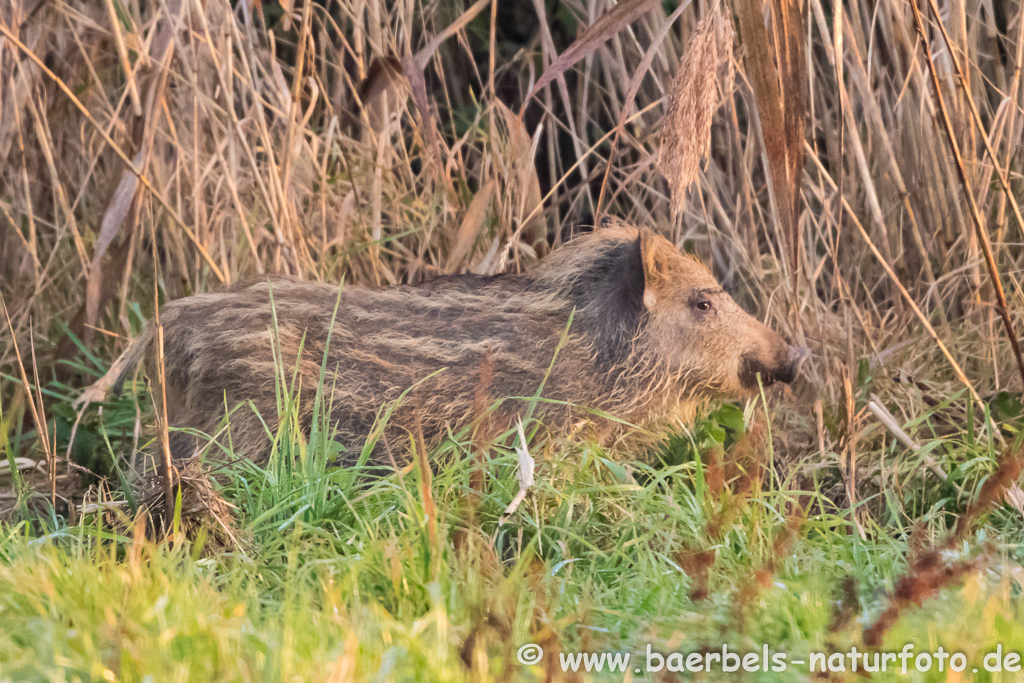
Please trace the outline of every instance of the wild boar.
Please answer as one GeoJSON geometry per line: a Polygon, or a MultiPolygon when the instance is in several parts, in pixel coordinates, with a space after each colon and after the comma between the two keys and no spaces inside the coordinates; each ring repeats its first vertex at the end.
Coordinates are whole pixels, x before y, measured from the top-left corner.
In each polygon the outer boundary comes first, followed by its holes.
{"type": "MultiPolygon", "coordinates": [[[[384,405],[396,406],[372,450],[371,463],[384,464],[420,433],[429,446],[479,419],[482,405],[502,400],[487,420],[493,425],[508,425],[540,391],[534,414],[556,431],[567,432],[582,423],[593,425],[595,438],[606,441],[623,432],[623,422],[654,430],[676,418],[689,419],[701,402],[740,397],[757,390],[757,375],[764,385],[793,380],[807,355],[741,309],[721,287],[707,267],[650,230],[618,224],[576,237],[524,274],[446,276],[419,286],[400,286],[377,290],[270,277],[175,301],[161,308],[166,402],[172,457],[185,461],[207,443],[194,432],[214,435],[223,430],[225,411],[234,409],[226,426],[235,455],[266,461],[278,419],[278,387],[295,382],[301,427],[308,431],[323,367],[324,403],[344,464],[356,461],[384,405]]],[[[143,358],[154,379],[155,337],[151,326],[134,342],[112,369],[119,384],[143,358]]]]}

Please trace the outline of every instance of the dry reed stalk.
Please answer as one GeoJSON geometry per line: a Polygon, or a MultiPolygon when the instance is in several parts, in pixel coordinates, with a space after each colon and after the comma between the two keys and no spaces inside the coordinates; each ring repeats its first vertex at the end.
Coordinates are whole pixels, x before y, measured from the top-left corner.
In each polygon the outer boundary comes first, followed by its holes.
{"type": "Polygon", "coordinates": [[[423,69],[441,44],[464,29],[481,11],[496,0],[478,0],[463,12],[458,19],[432,37],[424,47],[417,51],[414,58],[418,68],[423,69]]]}
{"type": "MultiPolygon", "coordinates": [[[[849,43],[851,55],[851,91],[854,84],[862,95],[855,100],[862,105],[874,124],[878,139],[884,148],[884,156],[904,209],[910,221],[912,242],[921,259],[921,267],[929,284],[934,284],[936,279],[915,210],[911,201],[911,194],[904,179],[904,173],[897,160],[897,155],[886,129],[878,102],[871,96],[872,90],[871,81],[857,43],[855,39],[849,43]]],[[[847,105],[852,95],[843,87],[837,93],[842,116],[841,139],[845,139],[845,124],[853,119],[847,105]]],[[[877,198],[875,184],[869,175],[862,175],[866,192],[877,198]]],[[[867,167],[861,159],[863,152],[859,150],[860,137],[854,134],[852,138],[858,146],[854,151],[858,156],[858,169],[862,171],[867,167]]],[[[885,235],[885,226],[879,211],[875,211],[876,200],[871,206],[873,217],[885,235]]],[[[945,313],[942,304],[938,299],[938,312],[944,323],[945,313]]],[[[837,13],[835,21],[841,26],[836,30],[841,31],[843,13],[837,13]]],[[[891,259],[891,251],[887,240],[882,249],[891,259]]],[[[821,12],[819,0],[814,0],[813,4],[817,13],[821,12]]],[[[844,60],[840,59],[836,62],[840,71],[844,60]]],[[[824,19],[822,15],[819,24],[820,29],[824,19]]],[[[842,54],[841,50],[835,54],[842,54]]]]}
{"type": "MultiPolygon", "coordinates": [[[[950,149],[953,156],[964,194],[967,199],[977,238],[981,246],[989,276],[996,298],[996,309],[1001,318],[1014,353],[1020,375],[1024,382],[1024,362],[1018,338],[1014,330],[1001,280],[992,250],[988,233],[976,203],[972,189],[965,170],[959,144],[954,133],[948,110],[942,93],[917,0],[911,0],[911,5],[917,30],[924,45],[925,58],[931,78],[934,93],[941,115],[950,149]]],[[[1002,177],[997,158],[988,143],[986,134],[986,144],[994,164],[1002,177]]],[[[973,102],[970,97],[969,89],[965,89],[965,93],[973,109],[973,102]]],[[[935,17],[941,27],[941,19],[936,11],[935,17]]],[[[956,65],[955,55],[950,49],[950,56],[956,65]]],[[[1024,231],[1024,221],[1020,221],[1020,226],[1024,231]]]]}
{"type": "MultiPolygon", "coordinates": [[[[805,27],[804,14],[805,8],[802,0],[775,0],[776,17],[782,26],[776,29],[777,40],[781,40],[781,45],[775,44],[783,91],[785,95],[783,115],[786,146],[787,176],[789,181],[790,219],[789,241],[793,295],[796,299],[801,266],[801,233],[799,224],[802,204],[801,197],[801,185],[804,162],[804,146],[809,90],[808,66],[804,54],[805,27]]],[[[799,327],[799,316],[794,316],[795,321],[799,327]]]]}
{"type": "MultiPolygon", "coordinates": [[[[842,204],[851,220],[860,233],[865,243],[908,304],[918,319],[935,342],[960,381],[968,390],[972,398],[976,402],[981,415],[985,415],[985,405],[973,385],[938,334],[878,249],[874,244],[869,235],[846,199],[842,197],[842,204]]],[[[814,155],[810,155],[815,162],[821,175],[829,184],[834,192],[836,187],[834,182],[820,162],[814,155]]]]}
{"type": "MultiPolygon", "coordinates": [[[[535,94],[543,89],[547,90],[552,80],[558,84],[557,91],[563,108],[567,113],[572,111],[571,100],[564,71],[587,55],[592,53],[612,35],[632,20],[654,2],[650,0],[627,0],[618,4],[592,25],[561,54],[557,54],[547,18],[544,0],[533,0],[534,9],[539,21],[542,44],[542,57],[546,65],[543,74],[524,99],[518,117],[523,120],[528,105],[535,94]]],[[[567,127],[575,155],[584,178],[589,178],[588,161],[577,127],[576,118],[570,115],[565,117],[564,121],[551,121],[549,125],[563,125],[567,127]]],[[[589,205],[594,203],[590,193],[586,192],[584,196],[589,205]]]]}
{"type": "MultiPolygon", "coordinates": [[[[209,49],[209,53],[225,104],[224,110],[228,112],[231,132],[240,143],[262,198],[268,207],[272,207],[274,203],[263,179],[263,175],[235,111],[231,97],[231,90],[219,61],[206,17],[198,0],[193,0],[192,16],[197,16],[202,27],[204,36],[209,49]]],[[[242,227],[253,258],[257,274],[263,275],[263,265],[244,210],[238,196],[234,173],[229,172],[224,174],[233,198],[239,217],[239,223],[242,227]]],[[[276,234],[281,235],[278,212],[271,210],[270,215],[276,234]]],[[[221,155],[222,164],[226,169],[227,163],[221,155]]]]}
{"type": "Polygon", "coordinates": [[[787,264],[792,280],[792,291],[796,294],[799,269],[800,234],[799,229],[799,191],[804,151],[804,117],[806,113],[807,82],[806,63],[802,56],[803,23],[799,0],[773,0],[772,5],[776,20],[779,24],[774,52],[778,57],[778,68],[774,68],[773,51],[764,22],[760,0],[741,0],[737,3],[741,33],[747,52],[745,63],[757,103],[757,116],[764,145],[772,206],[785,237],[779,245],[787,247],[787,264]]]}
{"type": "Polygon", "coordinates": [[[135,168],[128,156],[95,119],[66,83],[47,67],[44,62],[13,34],[4,23],[0,20],[0,32],[31,60],[49,78],[54,82],[86,119],[127,167],[150,192],[177,225],[189,238],[206,261],[214,275],[222,282],[226,282],[226,277],[190,228],[186,226],[176,211],[162,194],[140,170],[135,168]]]}
{"type": "MultiPolygon", "coordinates": [[[[655,0],[626,0],[616,4],[595,21],[563,52],[554,58],[523,100],[523,107],[519,114],[521,119],[525,109],[535,95],[554,80],[558,79],[567,97],[562,76],[566,70],[582,59],[596,51],[601,45],[627,25],[633,22],[657,4],[655,0]]],[[[536,5],[540,21],[542,34],[552,50],[554,46],[546,20],[543,5],[536,5]]]]}
{"type": "MultiPolygon", "coordinates": [[[[506,195],[502,220],[504,226],[516,225],[515,239],[523,241],[538,257],[542,257],[547,249],[545,217],[537,213],[537,207],[543,208],[540,185],[535,168],[536,147],[539,137],[535,134],[532,140],[523,122],[501,100],[495,99],[492,107],[499,115],[499,119],[503,124],[491,146],[492,158],[497,176],[502,180],[505,190],[502,194],[506,195]]],[[[509,245],[516,245],[514,240],[509,240],[509,245]]]]}
{"type": "MultiPolygon", "coordinates": [[[[1015,40],[1016,50],[1014,57],[1014,70],[1009,82],[1011,86],[1005,101],[1008,105],[1008,111],[1004,126],[1007,140],[1004,167],[1009,169],[1017,150],[1012,138],[1016,129],[1020,107],[1015,105],[1017,101],[1022,79],[1022,69],[1024,69],[1024,5],[1022,5],[1017,18],[1017,26],[1018,32],[1015,40]]],[[[996,243],[1002,243],[1005,211],[1008,196],[1004,193],[1001,197],[1000,205],[997,214],[997,222],[999,229],[996,239],[996,243]]]]}
{"type": "MultiPolygon", "coordinates": [[[[837,135],[838,156],[841,160],[845,155],[845,127],[847,107],[845,96],[846,92],[844,84],[843,11],[835,11],[837,6],[833,6],[833,43],[824,42],[831,49],[826,52],[830,55],[835,74],[837,103],[839,111],[837,135]]],[[[844,183],[845,173],[841,163],[837,172],[836,184],[835,221],[837,234],[842,233],[843,208],[841,199],[844,195],[844,183]]],[[[823,19],[823,13],[820,0],[813,0],[812,4],[818,17],[823,19]]],[[[838,275],[838,259],[833,259],[834,272],[838,275]]],[[[820,404],[816,404],[820,416],[820,404]]],[[[823,35],[828,35],[823,31],[823,35]]]]}
{"type": "MultiPolygon", "coordinates": [[[[47,112],[37,105],[35,97],[28,97],[27,102],[27,108],[31,114],[33,128],[41,151],[44,157],[48,174],[55,191],[57,202],[71,232],[80,263],[84,266],[87,260],[84,242],[81,232],[57,169],[53,142],[49,134],[49,128],[45,120],[47,112]]],[[[28,190],[28,181],[26,177],[26,193],[28,190]]]]}
{"type": "MultiPolygon", "coordinates": [[[[934,23],[938,28],[942,37],[954,69],[962,88],[978,133],[983,141],[985,150],[995,169],[1004,197],[1009,203],[1016,219],[1020,230],[1024,235],[1024,218],[1014,195],[1008,183],[1007,171],[1000,163],[989,136],[984,126],[976,104],[970,90],[970,85],[962,68],[951,40],[941,19],[940,12],[934,0],[928,0],[932,18],[934,23]]],[[[1020,84],[1011,80],[1016,89],[1020,84]]],[[[1018,60],[1017,68],[1019,77],[1020,64],[1018,60]]]]}
{"type": "MultiPolygon", "coordinates": [[[[169,423],[167,405],[166,378],[163,327],[160,321],[159,278],[154,278],[153,287],[153,295],[154,313],[152,321],[156,338],[156,379],[159,390],[159,404],[156,417],[157,427],[157,438],[162,459],[159,469],[163,492],[163,530],[168,535],[174,531],[172,527],[175,509],[175,504],[172,480],[176,472],[172,460],[169,441],[169,423]]],[[[151,225],[153,259],[154,263],[158,263],[156,248],[156,227],[151,225]]]]}
{"type": "MultiPolygon", "coordinates": [[[[303,88],[303,78],[307,60],[307,46],[311,40],[310,31],[313,3],[305,3],[298,32],[297,51],[292,79],[285,135],[283,164],[281,168],[281,186],[286,189],[290,184],[292,168],[296,151],[295,148],[296,126],[299,122],[299,115],[301,107],[301,96],[303,88]]],[[[284,196],[281,207],[281,222],[288,232],[289,237],[292,238],[293,220],[290,201],[284,196]]]]}
{"type": "MultiPolygon", "coordinates": [[[[45,449],[47,464],[47,473],[50,486],[50,505],[55,508],[56,504],[56,483],[57,473],[56,432],[51,446],[48,422],[44,421],[41,426],[37,424],[42,443],[46,444],[45,449]]],[[[30,354],[32,363],[34,383],[36,394],[35,399],[38,403],[40,413],[45,415],[41,384],[39,377],[38,366],[35,347],[35,335],[31,324],[29,330],[30,354]]],[[[30,390],[27,384],[25,390],[30,390]]]]}
{"type": "Polygon", "coordinates": [[[33,396],[32,389],[18,345],[16,335],[5,300],[0,295],[0,306],[3,310],[11,336],[12,343],[23,387],[28,399],[29,408],[41,442],[47,464],[47,470],[51,483],[51,504],[55,504],[55,498],[56,454],[51,449],[47,422],[44,418],[45,412],[45,407],[42,401],[42,395],[39,389],[37,368],[33,362],[37,393],[33,396]]]}
{"type": "Polygon", "coordinates": [[[160,414],[157,420],[158,437],[162,459],[161,474],[163,486],[164,501],[164,530],[171,532],[175,506],[172,479],[174,475],[174,466],[172,461],[169,443],[166,383],[166,375],[163,350],[164,346],[163,326],[159,322],[158,306],[154,315],[154,326],[156,333],[157,365],[158,383],[160,394],[160,414]]]}
{"type": "MultiPolygon", "coordinates": [[[[844,368],[843,377],[843,392],[845,400],[845,418],[846,438],[843,461],[843,478],[846,492],[850,523],[862,540],[866,540],[866,535],[858,515],[857,494],[857,450],[856,446],[857,438],[857,414],[851,375],[853,366],[848,362],[844,368]]],[[[851,326],[849,317],[847,315],[847,326],[851,326]]]]}
{"type": "Polygon", "coordinates": [[[137,118],[143,114],[142,105],[131,64],[118,17],[112,0],[104,0],[107,9],[116,48],[125,76],[134,114],[137,118]]]}
{"type": "MultiPolygon", "coordinates": [[[[606,204],[605,197],[611,171],[616,158],[616,152],[620,138],[624,130],[627,117],[635,110],[635,99],[643,80],[647,76],[655,57],[673,25],[689,4],[684,2],[668,17],[646,51],[644,56],[630,82],[623,100],[623,105],[616,124],[615,133],[609,154],[598,200],[597,209],[595,213],[595,222],[599,224],[603,216],[602,209],[606,204]]],[[[732,72],[732,63],[730,58],[729,68],[732,72]]],[[[732,46],[729,46],[731,59],[732,46]]]]}
{"type": "MultiPolygon", "coordinates": [[[[518,239],[518,230],[522,230],[522,226],[529,225],[532,219],[543,210],[545,205],[568,180],[572,173],[582,165],[578,159],[573,165],[569,167],[553,185],[549,192],[543,196],[541,200],[523,220],[513,239],[518,239]]],[[[585,156],[591,155],[605,142],[615,134],[615,129],[605,134],[586,150],[585,156]]],[[[654,102],[634,114],[627,119],[628,123],[641,117],[658,106],[659,102],[654,102]]]]}
{"type": "Polygon", "coordinates": [[[877,395],[872,394],[867,407],[884,426],[909,450],[921,455],[926,467],[935,474],[937,478],[944,483],[949,483],[958,493],[962,493],[961,488],[954,482],[950,482],[948,475],[928,453],[921,453],[921,447],[901,428],[896,420],[881,401],[877,395]]]}

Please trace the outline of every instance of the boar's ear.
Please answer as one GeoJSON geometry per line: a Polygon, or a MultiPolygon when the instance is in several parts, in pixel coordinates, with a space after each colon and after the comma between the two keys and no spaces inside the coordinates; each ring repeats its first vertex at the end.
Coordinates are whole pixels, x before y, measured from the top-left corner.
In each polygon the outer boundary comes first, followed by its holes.
{"type": "Polygon", "coordinates": [[[654,284],[658,278],[658,270],[655,253],[655,233],[648,228],[642,227],[638,230],[638,235],[632,246],[628,270],[631,274],[631,283],[638,308],[642,306],[648,309],[653,308],[657,300],[654,284]]]}
{"type": "Polygon", "coordinates": [[[640,311],[644,305],[644,301],[646,286],[646,281],[643,256],[643,248],[642,237],[638,235],[637,239],[628,244],[622,266],[620,284],[621,288],[620,293],[621,299],[619,303],[624,312],[634,314],[640,311]]]}
{"type": "Polygon", "coordinates": [[[584,308],[596,312],[598,347],[607,352],[618,352],[627,345],[633,337],[643,316],[645,307],[646,275],[644,265],[644,242],[640,236],[628,241],[616,241],[600,251],[588,275],[577,279],[574,289],[575,303],[582,303],[584,308]]]}
{"type": "Polygon", "coordinates": [[[651,285],[654,280],[653,262],[651,256],[654,234],[649,229],[641,228],[636,239],[629,244],[621,272],[621,307],[630,312],[638,312],[644,308],[652,308],[656,300],[655,293],[651,285]]]}

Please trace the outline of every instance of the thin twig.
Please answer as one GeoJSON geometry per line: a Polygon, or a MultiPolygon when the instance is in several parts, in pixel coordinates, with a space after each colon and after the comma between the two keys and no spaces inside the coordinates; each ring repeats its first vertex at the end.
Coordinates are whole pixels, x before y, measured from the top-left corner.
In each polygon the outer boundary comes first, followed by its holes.
{"type": "Polygon", "coordinates": [[[113,35],[116,49],[124,71],[134,115],[138,117],[143,115],[142,105],[129,56],[127,51],[118,16],[112,0],[106,0],[106,5],[113,35]]]}
{"type": "MultiPolygon", "coordinates": [[[[15,331],[4,299],[0,294],[0,306],[3,310],[12,338],[12,342],[20,373],[22,382],[26,392],[32,417],[42,444],[50,472],[55,472],[55,463],[51,468],[50,464],[54,462],[55,455],[51,452],[47,432],[46,424],[42,417],[43,407],[40,393],[39,397],[40,403],[37,407],[26,372],[24,362],[20,354],[15,331]]],[[[55,490],[52,489],[53,501],[55,498],[55,490]]]]}
{"type": "MultiPolygon", "coordinates": [[[[50,486],[50,498],[51,506],[55,507],[56,501],[56,478],[57,474],[56,437],[51,449],[48,423],[44,420],[39,426],[39,435],[44,444],[48,446],[45,450],[47,457],[47,467],[50,486]]],[[[30,353],[33,371],[37,401],[41,413],[45,414],[37,361],[34,340],[34,332],[30,320],[29,333],[30,353]]],[[[30,389],[26,384],[26,390],[30,389]]]]}

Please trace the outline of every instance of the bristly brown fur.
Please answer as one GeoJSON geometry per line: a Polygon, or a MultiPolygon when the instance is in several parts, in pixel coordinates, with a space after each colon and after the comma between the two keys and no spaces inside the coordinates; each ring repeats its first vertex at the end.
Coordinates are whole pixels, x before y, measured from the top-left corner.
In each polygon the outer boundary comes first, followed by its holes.
{"type": "MultiPolygon", "coordinates": [[[[262,462],[272,446],[264,422],[273,434],[278,422],[278,384],[297,378],[300,424],[308,431],[325,351],[327,359],[324,392],[334,439],[344,446],[343,463],[356,461],[383,405],[397,404],[381,436],[391,448],[400,450],[417,429],[417,412],[428,446],[479,418],[481,368],[487,367],[487,399],[502,401],[490,420],[502,424],[523,413],[527,401],[544,386],[536,411],[553,430],[567,432],[584,420],[595,426],[595,437],[605,441],[622,432],[621,422],[594,417],[589,408],[599,410],[636,425],[650,426],[691,415],[697,403],[751,390],[750,372],[759,371],[765,382],[790,379],[795,370],[792,349],[777,335],[742,311],[721,289],[707,268],[648,230],[618,224],[577,238],[522,275],[444,277],[418,287],[402,286],[378,290],[324,285],[280,278],[243,283],[170,303],[161,309],[169,425],[215,435],[230,409],[229,438],[235,454],[262,462]]],[[[177,460],[187,460],[206,445],[203,439],[185,431],[171,431],[171,450],[177,460]]],[[[144,333],[118,364],[125,373],[143,356],[151,357],[149,335],[144,333]]],[[[382,443],[374,450],[373,463],[389,463],[382,443]]]]}

